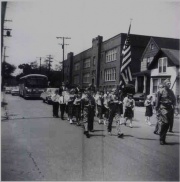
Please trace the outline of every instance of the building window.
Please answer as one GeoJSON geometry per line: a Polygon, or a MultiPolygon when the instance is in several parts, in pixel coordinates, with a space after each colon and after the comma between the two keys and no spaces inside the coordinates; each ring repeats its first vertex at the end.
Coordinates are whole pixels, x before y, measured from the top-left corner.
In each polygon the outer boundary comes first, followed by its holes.
{"type": "Polygon", "coordinates": [[[158,61],[159,74],[160,73],[166,73],[167,67],[167,57],[163,57],[165,58],[160,58],[158,61]]]}
{"type": "Polygon", "coordinates": [[[92,77],[95,77],[96,75],[96,70],[93,70],[92,73],[92,77]]]}
{"type": "Polygon", "coordinates": [[[90,73],[87,73],[83,75],[83,83],[90,83],[90,73]]]}
{"type": "Polygon", "coordinates": [[[105,77],[105,81],[115,81],[116,79],[116,68],[112,68],[110,69],[106,69],[104,73],[105,77]]]}
{"type": "Polygon", "coordinates": [[[74,64],[74,69],[75,71],[80,70],[80,63],[79,62],[74,64]]]}
{"type": "Polygon", "coordinates": [[[150,47],[151,50],[155,49],[154,48],[154,44],[151,44],[150,47]]]}
{"type": "Polygon", "coordinates": [[[117,48],[115,48],[106,52],[106,62],[110,62],[118,60],[117,59],[117,48]]]}
{"type": "Polygon", "coordinates": [[[79,84],[79,75],[75,75],[77,76],[74,76],[74,84],[79,84]]]}
{"type": "Polygon", "coordinates": [[[93,66],[95,66],[96,62],[96,57],[94,55],[93,60],[93,66]]]}
{"type": "Polygon", "coordinates": [[[84,61],[83,68],[89,68],[90,66],[90,58],[85,60],[84,61]]]}

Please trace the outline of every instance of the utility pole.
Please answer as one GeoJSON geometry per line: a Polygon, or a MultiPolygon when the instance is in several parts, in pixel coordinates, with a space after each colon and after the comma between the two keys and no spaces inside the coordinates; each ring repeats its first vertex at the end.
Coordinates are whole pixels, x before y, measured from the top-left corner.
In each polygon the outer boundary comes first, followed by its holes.
{"type": "Polygon", "coordinates": [[[3,59],[1,63],[2,67],[2,85],[1,86],[3,87],[1,87],[3,90],[4,82],[4,77],[5,69],[5,65],[6,57],[10,57],[8,56],[6,56],[6,48],[9,46],[4,46],[4,55],[3,59]],[[4,64],[3,65],[3,63],[4,63],[4,64]]]}
{"type": "Polygon", "coordinates": [[[56,37],[57,39],[61,38],[59,39],[63,39],[63,43],[59,45],[62,45],[63,52],[63,56],[62,69],[63,73],[62,74],[62,80],[64,83],[64,45],[68,45],[70,44],[66,44],[64,43],[65,39],[72,39],[69,37],[56,37]]]}
{"type": "Polygon", "coordinates": [[[41,72],[41,58],[44,58],[42,57],[35,57],[40,59],[40,74],[41,72]]]}
{"type": "Polygon", "coordinates": [[[49,69],[48,67],[48,74],[50,77],[50,72],[51,62],[54,62],[50,60],[53,59],[50,54],[49,56],[48,54],[48,58],[47,56],[48,60],[49,63],[48,64],[49,69]]]}

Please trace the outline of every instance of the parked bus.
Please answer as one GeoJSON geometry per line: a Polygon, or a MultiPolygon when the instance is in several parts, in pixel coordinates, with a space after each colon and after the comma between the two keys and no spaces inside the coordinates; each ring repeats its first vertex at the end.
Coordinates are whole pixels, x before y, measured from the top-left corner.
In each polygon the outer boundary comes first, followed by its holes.
{"type": "Polygon", "coordinates": [[[48,86],[48,80],[47,76],[39,74],[30,74],[20,78],[19,87],[19,95],[22,97],[26,98],[30,97],[34,97],[39,98],[42,92],[44,92],[44,91],[48,86]]]}

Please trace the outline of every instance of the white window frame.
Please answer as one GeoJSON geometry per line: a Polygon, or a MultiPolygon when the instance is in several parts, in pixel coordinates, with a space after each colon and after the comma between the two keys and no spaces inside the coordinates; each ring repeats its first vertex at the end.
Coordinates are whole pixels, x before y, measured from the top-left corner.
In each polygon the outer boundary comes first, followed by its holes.
{"type": "Polygon", "coordinates": [[[106,69],[104,72],[104,78],[105,82],[112,81],[116,81],[116,68],[109,68],[111,69],[106,69]]]}
{"type": "Polygon", "coordinates": [[[167,57],[161,57],[163,58],[159,58],[158,63],[158,72],[161,73],[166,73],[167,71],[167,65],[168,61],[167,57]],[[161,65],[159,64],[162,63],[161,65]],[[165,72],[164,70],[165,67],[165,72]]]}
{"type": "Polygon", "coordinates": [[[86,59],[85,59],[83,63],[83,68],[89,68],[90,66],[90,60],[91,62],[90,58],[86,59]]]}
{"type": "Polygon", "coordinates": [[[113,48],[115,49],[108,50],[106,53],[106,57],[105,55],[106,59],[106,63],[114,61],[118,60],[117,59],[117,48],[113,48]]]}

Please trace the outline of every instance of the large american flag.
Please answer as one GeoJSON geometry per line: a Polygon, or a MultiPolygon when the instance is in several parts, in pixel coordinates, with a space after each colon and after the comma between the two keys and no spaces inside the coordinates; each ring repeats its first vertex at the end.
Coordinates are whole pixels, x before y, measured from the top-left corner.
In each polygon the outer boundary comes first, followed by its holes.
{"type": "Polygon", "coordinates": [[[132,81],[132,76],[130,68],[130,66],[129,66],[131,62],[131,52],[130,37],[130,33],[131,25],[130,23],[129,29],[126,40],[125,39],[125,43],[123,47],[122,54],[122,61],[120,73],[120,88],[122,88],[130,81],[132,81]]]}

